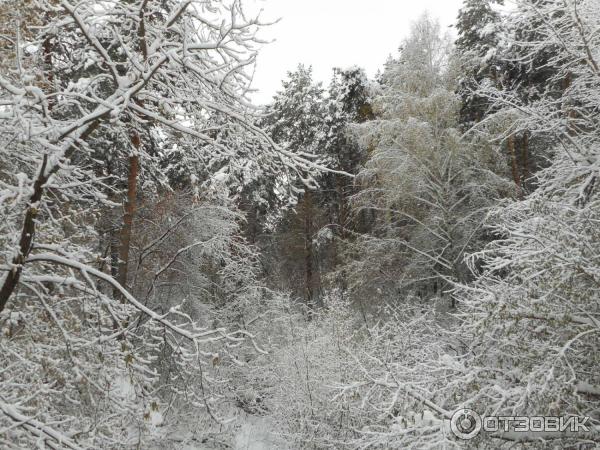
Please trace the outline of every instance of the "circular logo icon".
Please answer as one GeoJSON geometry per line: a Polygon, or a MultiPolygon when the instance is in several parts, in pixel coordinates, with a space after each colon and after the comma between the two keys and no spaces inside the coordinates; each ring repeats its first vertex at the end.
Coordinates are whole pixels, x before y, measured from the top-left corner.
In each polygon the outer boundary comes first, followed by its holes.
{"type": "Polygon", "coordinates": [[[478,435],[482,428],[482,420],[480,415],[475,411],[468,409],[460,409],[455,412],[452,417],[450,423],[453,434],[460,439],[467,440],[471,439],[478,435]]]}

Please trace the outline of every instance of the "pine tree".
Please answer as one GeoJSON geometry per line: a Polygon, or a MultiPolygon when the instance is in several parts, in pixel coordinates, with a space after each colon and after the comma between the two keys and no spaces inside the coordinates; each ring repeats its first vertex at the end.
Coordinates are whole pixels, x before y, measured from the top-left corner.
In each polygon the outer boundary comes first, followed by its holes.
{"type": "Polygon", "coordinates": [[[501,51],[500,44],[502,33],[500,13],[493,7],[497,5],[503,5],[503,0],[465,0],[459,12],[455,26],[458,32],[456,43],[457,52],[461,54],[462,64],[462,78],[459,91],[462,101],[460,121],[463,127],[467,128],[480,121],[485,117],[490,105],[484,98],[477,97],[475,93],[476,86],[484,80],[488,80],[498,85],[502,70],[496,54],[501,51]]]}
{"type": "MultiPolygon", "coordinates": [[[[329,87],[327,102],[327,114],[325,124],[325,131],[322,144],[323,150],[330,159],[332,167],[352,175],[356,175],[366,160],[368,155],[366,150],[360,146],[352,132],[352,124],[359,124],[374,118],[371,103],[371,85],[364,71],[356,66],[346,69],[335,69],[329,87]]],[[[357,227],[351,223],[349,211],[349,203],[351,196],[356,193],[353,179],[345,175],[326,174],[322,179],[322,190],[332,193],[325,199],[332,211],[332,223],[336,225],[334,232],[342,238],[346,238],[349,230],[357,227]]]]}
{"type": "MultiPolygon", "coordinates": [[[[323,99],[323,89],[320,83],[313,82],[312,69],[300,65],[296,71],[288,73],[288,78],[282,82],[282,90],[275,95],[273,103],[267,108],[267,129],[274,141],[295,154],[325,160],[320,144],[323,136],[325,113],[323,99]]],[[[291,240],[283,245],[291,245],[293,249],[302,246],[302,251],[296,253],[302,255],[302,260],[291,264],[300,264],[304,277],[298,284],[302,287],[303,295],[310,321],[319,298],[319,269],[316,263],[316,254],[314,241],[321,212],[318,205],[316,185],[303,190],[299,180],[295,176],[296,190],[300,195],[295,217],[289,217],[287,225],[291,240]]]]}

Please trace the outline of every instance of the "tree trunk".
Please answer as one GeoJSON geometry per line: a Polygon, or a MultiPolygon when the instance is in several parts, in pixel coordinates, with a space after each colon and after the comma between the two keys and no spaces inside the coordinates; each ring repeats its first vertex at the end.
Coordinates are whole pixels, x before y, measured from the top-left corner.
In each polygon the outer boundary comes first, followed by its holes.
{"type": "Polygon", "coordinates": [[[526,130],[523,135],[522,142],[522,147],[521,151],[523,182],[525,182],[529,179],[530,175],[529,160],[529,134],[526,130]]]}
{"type": "Polygon", "coordinates": [[[246,226],[245,230],[248,241],[251,245],[255,245],[256,243],[258,232],[258,210],[256,206],[250,198],[248,198],[245,203],[246,217],[246,226]]]}
{"type": "MultiPolygon", "coordinates": [[[[32,249],[35,236],[39,202],[40,202],[45,192],[45,186],[51,176],[57,172],[60,166],[57,163],[48,169],[48,155],[44,155],[38,175],[33,184],[33,191],[29,199],[27,208],[25,212],[20,238],[16,254],[12,260],[13,268],[7,272],[0,288],[0,312],[3,311],[10,297],[18,285],[25,261],[32,249]]],[[[84,132],[79,137],[79,141],[86,141],[91,134],[96,130],[100,123],[102,117],[88,125],[84,132]]],[[[73,143],[65,150],[64,154],[66,158],[70,158],[77,146],[77,143],[73,143]]]]}
{"type": "MultiPolygon", "coordinates": [[[[127,196],[125,204],[125,212],[123,218],[123,224],[120,235],[119,244],[119,268],[117,281],[125,288],[127,283],[128,273],[127,274],[132,229],[134,216],[137,210],[137,180],[139,172],[139,158],[137,154],[129,156],[129,170],[128,177],[127,196]]],[[[131,140],[136,151],[139,150],[141,144],[139,134],[134,130],[131,140]]]]}
{"type": "MultiPolygon", "coordinates": [[[[49,92],[54,92],[54,83],[53,60],[52,56],[53,54],[53,48],[54,46],[50,37],[47,37],[43,42],[42,47],[43,51],[44,71],[45,77],[48,84],[48,88],[49,92]]],[[[48,96],[48,110],[51,112],[54,107],[56,99],[54,96],[48,96]]],[[[46,23],[50,23],[50,19],[48,14],[46,14],[46,23]]]]}
{"type": "MultiPolygon", "coordinates": [[[[571,106],[570,101],[566,106],[566,110],[565,112],[567,120],[567,128],[569,135],[573,136],[577,132],[573,124],[576,114],[574,110],[571,106]]],[[[573,77],[571,72],[569,71],[563,81],[563,95],[568,90],[572,83],[572,79],[573,77]]],[[[568,103],[568,96],[567,101],[568,103]]]]}
{"type": "Polygon", "coordinates": [[[344,190],[344,180],[342,175],[335,175],[336,187],[338,199],[338,224],[340,231],[340,237],[343,239],[347,238],[347,233],[346,226],[348,222],[348,212],[346,206],[346,196],[344,190]]]}
{"type": "Polygon", "coordinates": [[[305,254],[305,300],[307,308],[308,320],[312,320],[314,312],[314,294],[313,287],[314,282],[313,261],[312,217],[313,213],[312,208],[312,195],[310,191],[307,191],[304,200],[304,214],[305,254]]]}
{"type": "MultiPolygon", "coordinates": [[[[125,206],[125,212],[123,218],[123,225],[120,233],[119,246],[119,267],[117,280],[122,287],[127,289],[129,256],[132,230],[134,217],[137,210],[137,182],[139,171],[139,151],[141,147],[141,139],[138,131],[134,129],[131,136],[131,142],[135,152],[129,158],[129,166],[127,192],[127,196],[125,206]]],[[[140,40],[140,50],[145,62],[148,58],[148,49],[146,39],[144,15],[146,11],[146,2],[144,2],[139,12],[140,23],[138,30],[138,36],[140,40]]],[[[135,103],[142,104],[139,100],[134,99],[135,103]]]]}
{"type": "Polygon", "coordinates": [[[511,160],[511,166],[513,179],[517,187],[518,193],[518,197],[521,198],[522,196],[521,182],[516,153],[515,146],[515,137],[512,133],[508,139],[508,147],[509,153],[511,160]]]}

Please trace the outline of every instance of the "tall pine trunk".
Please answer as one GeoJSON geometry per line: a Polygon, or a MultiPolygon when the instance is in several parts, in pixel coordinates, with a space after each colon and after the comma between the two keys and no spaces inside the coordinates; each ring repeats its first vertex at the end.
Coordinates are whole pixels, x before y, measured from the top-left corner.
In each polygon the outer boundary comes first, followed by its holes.
{"type": "Polygon", "coordinates": [[[119,241],[119,264],[118,277],[117,281],[125,288],[128,280],[128,266],[133,222],[137,209],[137,181],[139,173],[139,158],[137,153],[141,145],[140,137],[137,131],[134,131],[131,140],[136,153],[129,157],[128,181],[124,215],[119,241]]]}
{"type": "Polygon", "coordinates": [[[522,160],[522,166],[523,182],[526,182],[530,178],[529,157],[529,132],[525,131],[522,138],[522,150],[521,154],[522,160]]]}
{"type": "Polygon", "coordinates": [[[511,161],[511,168],[513,180],[517,188],[518,197],[520,198],[522,197],[521,178],[518,165],[517,156],[515,148],[515,135],[511,134],[508,139],[508,143],[507,144],[511,161]]]}
{"type": "Polygon", "coordinates": [[[314,312],[314,280],[313,257],[313,241],[312,237],[313,233],[312,224],[313,217],[312,204],[312,193],[307,190],[304,200],[304,227],[305,249],[305,300],[307,308],[307,316],[309,321],[312,320],[314,312]]]}

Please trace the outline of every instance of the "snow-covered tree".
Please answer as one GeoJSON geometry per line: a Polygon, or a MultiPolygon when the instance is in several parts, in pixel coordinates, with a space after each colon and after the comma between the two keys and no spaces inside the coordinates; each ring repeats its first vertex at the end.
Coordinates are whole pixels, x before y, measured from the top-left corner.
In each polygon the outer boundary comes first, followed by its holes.
{"type": "MultiPolygon", "coordinates": [[[[596,31],[600,25],[600,5],[594,1],[520,1],[506,19],[510,29],[526,31],[514,33],[511,44],[522,57],[521,63],[542,70],[547,64],[552,74],[534,98],[523,98],[518,85],[513,89],[498,92],[485,87],[481,91],[493,101],[498,112],[515,118],[512,133],[527,130],[534,135],[549,136],[555,148],[551,166],[537,174],[538,189],[523,201],[509,204],[494,211],[490,221],[499,239],[473,258],[483,258],[484,271],[473,285],[462,287],[458,293],[464,304],[463,336],[470,336],[474,357],[466,366],[465,377],[472,370],[482,370],[492,375],[479,379],[476,394],[471,389],[464,393],[474,407],[486,412],[536,415],[589,416],[589,434],[541,436],[551,442],[557,438],[560,445],[591,442],[598,443],[598,394],[600,361],[597,357],[599,322],[598,256],[600,252],[597,225],[600,205],[597,184],[600,157],[598,135],[600,124],[597,116],[600,81],[597,62],[600,55],[600,41],[596,31]],[[552,89],[568,79],[570,83],[560,92],[552,89]],[[539,56],[542,52],[547,55],[541,67],[539,56]],[[554,53],[544,53],[547,48],[554,48],[554,53]]],[[[523,440],[536,440],[536,435],[523,435],[523,440]]],[[[507,439],[519,439],[519,435],[508,435],[507,439]]]]}
{"type": "MultiPolygon", "coordinates": [[[[363,360],[367,368],[361,382],[348,383],[342,393],[368,393],[367,409],[378,412],[395,409],[394,418],[384,415],[362,433],[361,446],[380,445],[390,448],[561,448],[583,445],[597,446],[600,441],[598,358],[600,312],[598,215],[600,206],[597,186],[599,153],[597,112],[600,81],[598,74],[599,42],[600,6],[596,1],[521,1],[504,19],[506,29],[526,29],[538,38],[521,42],[513,33],[511,44],[524,55],[523,64],[533,63],[540,49],[556,46],[557,51],[549,62],[555,70],[553,84],[570,75],[572,81],[558,99],[555,92],[547,91],[534,101],[521,97],[519,88],[498,90],[484,83],[477,93],[492,103],[495,118],[510,117],[514,122],[509,134],[525,130],[552,139],[555,146],[551,165],[536,175],[539,188],[523,199],[513,199],[491,210],[485,223],[496,239],[467,259],[475,279],[470,283],[456,284],[454,294],[458,301],[458,313],[440,323],[414,329],[409,340],[429,343],[420,347],[427,352],[416,360],[393,358],[375,368],[369,353],[363,360]],[[507,431],[483,432],[469,441],[456,441],[449,430],[449,421],[455,411],[469,407],[482,416],[534,416],[576,417],[588,427],[577,432],[518,432],[512,423],[507,431]],[[419,411],[421,420],[396,420],[419,411]],[[439,333],[433,342],[428,338],[439,333]]],[[[396,333],[380,341],[387,354],[406,346],[407,338],[396,333]]]]}
{"type": "MultiPolygon", "coordinates": [[[[288,78],[282,82],[282,90],[275,95],[273,102],[267,109],[266,129],[277,143],[292,153],[325,161],[325,157],[320,146],[323,134],[325,113],[321,83],[314,82],[312,76],[312,68],[299,65],[296,71],[288,73],[288,78]]],[[[314,184],[305,190],[301,190],[302,186],[301,179],[288,180],[296,184],[295,194],[299,194],[297,212],[287,218],[282,226],[287,229],[289,235],[283,237],[283,245],[294,250],[290,263],[296,267],[291,270],[303,274],[303,280],[298,283],[302,288],[302,294],[310,317],[316,305],[318,295],[316,291],[318,284],[318,269],[315,264],[315,254],[314,241],[319,213],[314,191],[317,186],[314,184]],[[301,255],[301,262],[296,256],[301,255]]]]}
{"type": "MultiPolygon", "coordinates": [[[[310,180],[316,166],[309,155],[299,155],[279,146],[256,126],[246,95],[250,78],[245,69],[253,63],[259,42],[256,36],[261,20],[248,18],[240,1],[184,1],[71,2],[64,0],[34,3],[39,23],[9,40],[12,66],[0,74],[0,312],[2,356],[0,442],[9,448],[32,448],[43,444],[51,448],[123,448],[156,440],[152,430],[181,401],[216,416],[206,382],[207,367],[223,345],[232,352],[249,334],[241,328],[228,332],[223,327],[200,321],[176,300],[161,309],[136,296],[131,269],[135,267],[131,247],[140,197],[170,187],[162,165],[168,153],[176,154],[191,186],[208,163],[221,157],[233,164],[255,158],[261,162],[263,171],[310,180]],[[121,198],[113,194],[123,187],[126,192],[120,235],[119,270],[117,280],[98,250],[98,230],[109,210],[120,207],[121,198]],[[166,354],[173,362],[166,380],[155,364],[166,354]],[[125,170],[103,171],[107,160],[125,170]],[[192,382],[201,388],[189,389],[192,382]]],[[[201,235],[175,251],[164,267],[152,268],[160,275],[168,274],[179,256],[221,242],[219,252],[231,259],[220,269],[245,274],[228,263],[238,251],[232,225],[236,220],[223,208],[217,238],[201,235]]]]}
{"type": "MultiPolygon", "coordinates": [[[[351,130],[352,125],[364,122],[374,118],[371,103],[371,83],[363,69],[356,67],[350,67],[345,69],[335,68],[329,87],[326,104],[327,112],[324,135],[321,144],[325,153],[331,160],[331,165],[352,175],[356,175],[367,159],[367,150],[358,143],[351,130]]],[[[333,232],[340,237],[347,237],[347,229],[358,228],[352,224],[349,203],[350,197],[357,192],[353,178],[342,175],[327,174],[323,177],[321,184],[323,200],[331,211],[331,218],[329,226],[333,226],[333,232]]]]}
{"type": "Polygon", "coordinates": [[[349,125],[355,123],[361,123],[373,118],[372,108],[370,103],[371,85],[364,70],[358,67],[352,67],[344,69],[335,68],[329,86],[326,104],[327,114],[325,126],[326,130],[323,139],[324,151],[334,159],[334,166],[339,168],[351,174],[355,174],[358,168],[366,158],[365,151],[358,146],[350,132],[349,125]]]}
{"type": "Polygon", "coordinates": [[[456,41],[456,47],[460,55],[462,66],[459,92],[462,101],[460,122],[466,126],[471,126],[484,118],[490,106],[484,99],[476,95],[476,85],[486,78],[497,84],[501,69],[496,56],[500,49],[500,40],[502,36],[500,13],[495,8],[498,4],[502,5],[504,0],[465,0],[459,12],[455,26],[459,35],[456,41]]]}
{"type": "Polygon", "coordinates": [[[497,170],[492,149],[476,150],[461,137],[458,127],[459,98],[454,92],[455,81],[449,59],[450,42],[440,34],[439,24],[425,16],[413,26],[412,33],[402,46],[399,58],[389,61],[382,75],[380,91],[373,101],[377,118],[355,128],[365,147],[371,149],[370,157],[359,177],[363,189],[354,198],[357,211],[370,210],[376,215],[372,231],[358,240],[351,250],[356,258],[351,262],[352,280],[356,287],[372,290],[375,285],[383,297],[405,296],[411,293],[429,297],[441,296],[448,289],[448,280],[465,280],[467,275],[462,259],[465,252],[475,248],[480,232],[480,223],[484,208],[490,204],[505,184],[496,174],[497,170]]]}
{"type": "MultiPolygon", "coordinates": [[[[485,84],[500,90],[510,90],[518,95],[523,103],[535,102],[542,95],[559,95],[568,79],[559,81],[552,78],[556,67],[549,61],[557,51],[556,46],[549,41],[543,46],[538,46],[534,56],[529,50],[523,51],[530,43],[539,42],[536,29],[543,17],[527,15],[529,22],[509,23],[503,20],[502,12],[499,8],[505,2],[484,0],[466,0],[460,12],[456,25],[459,35],[456,44],[461,65],[460,86],[459,93],[462,99],[461,124],[465,130],[483,121],[487,121],[494,129],[485,135],[485,127],[480,127],[477,135],[480,140],[496,140],[499,127],[505,131],[512,129],[512,118],[493,116],[497,105],[479,92],[479,86],[485,84]],[[515,41],[522,43],[514,46],[515,41]]],[[[546,166],[547,150],[552,143],[538,134],[532,135],[526,128],[517,133],[509,132],[495,143],[503,149],[514,182],[521,196],[536,188],[534,173],[546,166]]]]}

